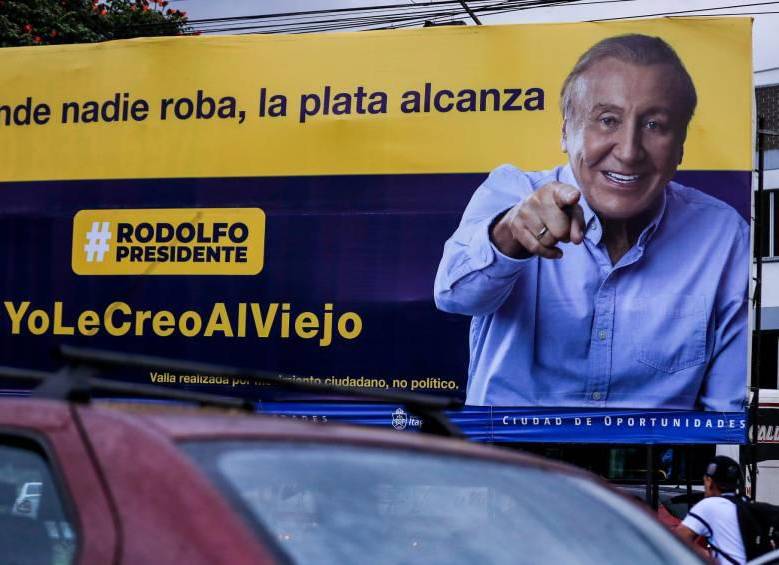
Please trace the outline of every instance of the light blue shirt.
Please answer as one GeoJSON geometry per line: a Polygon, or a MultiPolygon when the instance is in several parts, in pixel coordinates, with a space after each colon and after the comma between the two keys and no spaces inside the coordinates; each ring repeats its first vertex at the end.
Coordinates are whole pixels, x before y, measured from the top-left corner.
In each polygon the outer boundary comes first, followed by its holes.
{"type": "Polygon", "coordinates": [[[732,207],[695,189],[672,182],[665,188],[663,205],[632,248],[614,266],[602,241],[602,224],[582,196],[581,200],[587,232],[582,244],[560,243],[565,256],[557,261],[534,257],[518,260],[501,254],[490,241],[489,230],[494,218],[552,180],[579,187],[569,165],[544,172],[526,173],[506,164],[493,171],[474,194],[454,235],[446,242],[435,282],[435,301],[440,310],[472,316],[467,404],[476,405],[517,406],[701,409],[723,411],[743,411],[746,389],[747,351],[747,295],[749,260],[749,226],[732,207]]]}

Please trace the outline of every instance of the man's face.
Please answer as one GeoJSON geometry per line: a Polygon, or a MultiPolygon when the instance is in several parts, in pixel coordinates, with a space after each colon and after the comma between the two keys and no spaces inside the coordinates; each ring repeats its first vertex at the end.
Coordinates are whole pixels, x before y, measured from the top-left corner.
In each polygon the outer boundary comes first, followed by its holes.
{"type": "Polygon", "coordinates": [[[569,155],[570,164],[588,203],[603,218],[613,220],[627,220],[640,215],[652,207],[675,172],[682,157],[686,127],[683,121],[679,80],[669,65],[637,66],[611,57],[597,62],[579,77],[573,93],[571,115],[566,117],[563,134],[563,148],[569,155]]]}

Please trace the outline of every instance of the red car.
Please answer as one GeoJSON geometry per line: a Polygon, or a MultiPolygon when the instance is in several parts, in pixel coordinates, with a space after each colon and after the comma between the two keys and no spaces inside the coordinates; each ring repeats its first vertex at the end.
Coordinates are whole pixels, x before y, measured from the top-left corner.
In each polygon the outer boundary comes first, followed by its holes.
{"type": "Polygon", "coordinates": [[[314,424],[266,416],[231,414],[223,410],[154,404],[84,403],[4,397],[0,402],[0,555],[2,564],[150,564],[373,563],[512,563],[699,563],[696,556],[639,507],[587,473],[546,460],[458,440],[332,424],[314,424]],[[35,518],[11,511],[24,483],[40,483],[40,499],[35,518]]]}

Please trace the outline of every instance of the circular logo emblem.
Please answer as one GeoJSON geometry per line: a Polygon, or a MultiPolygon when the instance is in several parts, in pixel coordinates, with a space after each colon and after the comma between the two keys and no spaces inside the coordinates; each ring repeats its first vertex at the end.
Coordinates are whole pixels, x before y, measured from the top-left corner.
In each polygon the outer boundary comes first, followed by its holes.
{"type": "Polygon", "coordinates": [[[408,415],[402,408],[398,408],[393,412],[392,417],[392,426],[397,430],[402,430],[406,428],[408,424],[408,415]]]}

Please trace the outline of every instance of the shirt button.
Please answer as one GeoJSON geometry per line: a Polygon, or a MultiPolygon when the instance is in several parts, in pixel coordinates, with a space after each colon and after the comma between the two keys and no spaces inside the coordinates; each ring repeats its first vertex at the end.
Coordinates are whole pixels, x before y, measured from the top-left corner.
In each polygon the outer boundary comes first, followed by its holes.
{"type": "Polygon", "coordinates": [[[601,398],[601,393],[596,391],[592,393],[592,399],[596,401],[600,400],[601,398]]]}
{"type": "Polygon", "coordinates": [[[600,330],[598,334],[599,339],[601,340],[605,340],[607,337],[607,332],[604,330],[600,330]]]}

